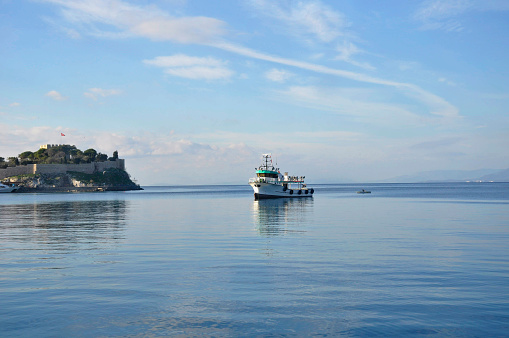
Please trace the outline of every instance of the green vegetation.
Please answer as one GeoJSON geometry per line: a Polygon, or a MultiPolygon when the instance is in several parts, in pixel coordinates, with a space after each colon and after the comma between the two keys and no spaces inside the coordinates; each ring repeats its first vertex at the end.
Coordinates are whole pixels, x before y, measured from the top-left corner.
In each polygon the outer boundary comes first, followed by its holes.
{"type": "Polygon", "coordinates": [[[109,157],[105,154],[99,153],[94,149],[91,148],[84,151],[82,151],[74,146],[68,145],[59,145],[45,149],[41,148],[35,152],[29,151],[23,152],[16,157],[9,157],[6,161],[4,157],[0,157],[0,168],[14,167],[19,165],[34,164],[61,164],[68,163],[75,164],[97,162],[104,162],[109,160],[113,161],[118,159],[118,151],[114,152],[112,157],[109,157]]]}
{"type": "Polygon", "coordinates": [[[122,170],[114,168],[109,168],[104,171],[91,174],[69,171],[68,175],[77,180],[86,184],[103,185],[111,185],[115,186],[128,185],[134,185],[130,178],[128,173],[122,170]]]}
{"type": "Polygon", "coordinates": [[[21,175],[17,175],[8,177],[11,179],[20,180],[22,180],[28,178],[33,178],[37,176],[37,174],[23,174],[21,175]]]}

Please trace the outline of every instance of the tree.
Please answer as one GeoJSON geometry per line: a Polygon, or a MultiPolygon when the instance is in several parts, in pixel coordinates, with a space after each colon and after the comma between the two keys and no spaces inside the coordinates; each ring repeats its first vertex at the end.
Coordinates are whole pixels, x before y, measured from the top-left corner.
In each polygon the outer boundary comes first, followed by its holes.
{"type": "Polygon", "coordinates": [[[24,159],[20,159],[20,161],[19,161],[21,165],[25,165],[34,163],[34,161],[26,158],[22,158],[24,159]]]}
{"type": "Polygon", "coordinates": [[[107,161],[108,157],[106,154],[98,153],[96,157],[96,161],[98,162],[102,162],[107,161]]]}
{"type": "Polygon", "coordinates": [[[35,159],[37,163],[44,163],[46,159],[48,156],[46,149],[40,148],[42,149],[40,149],[34,153],[33,152],[34,159],[35,159]]]}
{"type": "Polygon", "coordinates": [[[118,156],[118,152],[116,149],[113,153],[113,157],[115,160],[119,158],[118,156]]]}
{"type": "Polygon", "coordinates": [[[22,153],[17,156],[21,159],[33,159],[34,155],[34,153],[30,151],[26,151],[22,153]]]}
{"type": "Polygon", "coordinates": [[[97,151],[94,149],[91,148],[86,150],[82,153],[87,157],[88,157],[89,161],[87,162],[91,162],[95,161],[95,159],[97,155],[97,151]]]}
{"type": "Polygon", "coordinates": [[[19,161],[17,157],[9,157],[8,160],[8,166],[14,167],[18,165],[19,165],[19,161]]]}

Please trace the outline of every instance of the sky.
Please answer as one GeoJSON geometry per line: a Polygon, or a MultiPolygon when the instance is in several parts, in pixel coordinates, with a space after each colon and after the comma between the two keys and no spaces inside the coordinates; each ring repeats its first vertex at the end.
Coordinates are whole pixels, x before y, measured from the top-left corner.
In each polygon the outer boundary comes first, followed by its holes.
{"type": "Polygon", "coordinates": [[[246,184],[261,161],[261,153],[271,153],[281,171],[305,177],[309,183],[373,182],[423,171],[497,169],[509,167],[509,0],[425,0],[421,1],[321,0],[0,0],[0,157],[16,156],[26,150],[36,151],[41,144],[72,144],[83,150],[90,148],[111,155],[116,149],[126,161],[127,170],[142,186],[169,184],[246,184]]]}

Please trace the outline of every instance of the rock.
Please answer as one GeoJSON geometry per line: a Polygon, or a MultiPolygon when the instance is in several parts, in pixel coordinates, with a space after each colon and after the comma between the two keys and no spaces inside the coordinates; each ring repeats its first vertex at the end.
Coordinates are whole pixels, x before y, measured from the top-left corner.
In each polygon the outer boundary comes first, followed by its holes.
{"type": "Polygon", "coordinates": [[[92,174],[87,174],[75,172],[52,174],[20,175],[7,178],[10,183],[14,183],[20,187],[19,192],[32,192],[36,191],[53,192],[100,191],[117,191],[142,190],[142,188],[131,180],[128,173],[123,170],[112,168],[104,171],[92,174]]]}

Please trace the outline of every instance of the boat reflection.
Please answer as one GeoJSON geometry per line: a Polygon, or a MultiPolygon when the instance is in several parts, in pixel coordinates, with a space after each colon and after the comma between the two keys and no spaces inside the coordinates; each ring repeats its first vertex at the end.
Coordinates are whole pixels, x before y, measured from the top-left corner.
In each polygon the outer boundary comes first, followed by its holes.
{"type": "Polygon", "coordinates": [[[291,233],[297,233],[306,232],[305,227],[309,222],[309,217],[313,209],[313,199],[286,199],[275,199],[257,200],[253,201],[253,214],[255,226],[260,235],[267,236],[276,236],[285,235],[291,233]]]}
{"type": "Polygon", "coordinates": [[[122,239],[126,221],[127,200],[115,200],[113,201],[73,201],[29,204],[3,205],[1,211],[3,224],[0,239],[16,237],[24,241],[28,241],[38,245],[51,246],[52,249],[70,249],[83,244],[90,246],[122,239]]]}

